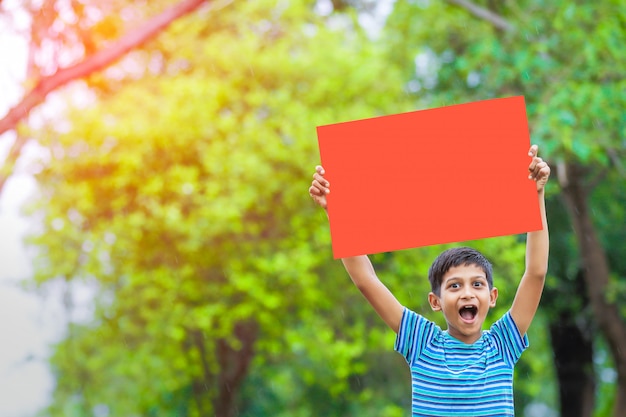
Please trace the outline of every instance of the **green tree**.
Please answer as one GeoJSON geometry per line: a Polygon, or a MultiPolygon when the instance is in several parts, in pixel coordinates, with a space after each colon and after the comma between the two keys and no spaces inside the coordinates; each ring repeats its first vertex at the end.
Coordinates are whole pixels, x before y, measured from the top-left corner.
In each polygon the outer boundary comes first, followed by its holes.
{"type": "MultiPolygon", "coordinates": [[[[390,334],[351,286],[339,264],[330,262],[328,227],[325,217],[304,199],[312,162],[316,160],[314,129],[316,125],[411,110],[408,98],[421,108],[513,94],[525,94],[533,133],[556,166],[581,166],[598,179],[594,192],[603,202],[623,177],[623,125],[619,125],[619,66],[606,63],[616,59],[624,14],[612,13],[618,2],[600,2],[591,4],[543,3],[398,2],[381,43],[372,44],[358,27],[352,7],[362,2],[333,1],[341,11],[323,19],[311,12],[311,3],[263,1],[237,2],[217,15],[208,12],[183,20],[103,76],[90,76],[87,85],[96,103],[69,111],[66,122],[22,134],[42,141],[50,150],[50,161],[43,161],[40,176],[42,195],[35,209],[43,220],[42,234],[33,240],[38,253],[38,282],[66,281],[70,289],[82,281],[97,289],[93,322],[71,324],[67,338],[58,344],[52,363],[59,379],[50,415],[92,415],[95,407],[108,407],[111,414],[172,415],[400,415],[409,408],[408,374],[403,388],[386,382],[396,379],[404,364],[390,351],[390,334]],[[591,106],[576,105],[561,114],[564,99],[580,91],[591,106]],[[594,143],[593,122],[607,134],[594,143]],[[584,33],[595,34],[588,46],[584,33]]],[[[425,299],[427,267],[441,247],[374,256],[380,274],[404,303],[428,315],[425,299]]],[[[623,231],[610,225],[623,224],[623,210],[599,202],[590,208],[607,213],[594,223],[613,271],[608,285],[619,290],[603,301],[615,306],[623,298],[623,264],[610,242],[623,242],[623,231]]],[[[494,260],[502,295],[512,296],[520,272],[523,246],[514,237],[472,243],[494,260]]],[[[551,352],[533,349],[533,356],[524,355],[517,376],[541,372],[551,352]]],[[[516,379],[516,406],[521,410],[546,387],[516,379]]],[[[575,251],[582,238],[572,239],[563,226],[562,235],[569,243],[560,262],[577,262],[575,251]]],[[[595,272],[581,263],[548,282],[562,285],[577,277],[571,271],[595,272]]],[[[540,314],[530,336],[535,346],[547,343],[540,326],[548,319],[540,314]]],[[[502,297],[499,309],[511,304],[502,297]]],[[[551,311],[560,311],[544,298],[551,311]]]]}
{"type": "MultiPolygon", "coordinates": [[[[385,63],[380,52],[347,17],[334,31],[303,2],[239,2],[215,15],[192,16],[171,26],[167,32],[133,56],[129,73],[120,78],[103,78],[90,84],[94,104],[66,112],[67,129],[55,123],[31,133],[52,151],[40,172],[41,198],[32,210],[41,216],[43,231],[32,240],[38,252],[37,279],[41,284],[49,281],[84,282],[97,289],[93,322],[71,324],[67,338],[57,345],[52,362],[58,380],[50,415],[90,415],[95,407],[105,407],[114,415],[231,416],[237,414],[239,389],[252,367],[279,360],[307,359],[297,373],[309,393],[316,386],[335,397],[349,388],[351,376],[364,372],[362,357],[368,343],[384,336],[368,329],[371,318],[353,314],[344,322],[337,323],[337,307],[343,305],[349,281],[330,264],[329,237],[324,215],[306,199],[307,179],[317,157],[316,125],[408,110],[399,73],[385,63]]],[[[280,389],[288,390],[294,382],[284,373],[280,389]]]]}
{"type": "MultiPolygon", "coordinates": [[[[626,350],[619,347],[626,345],[626,324],[616,302],[606,295],[611,288],[611,267],[601,233],[590,208],[590,198],[595,188],[611,177],[624,178],[624,123],[622,111],[625,103],[623,69],[626,64],[620,41],[624,36],[625,13],[620,1],[573,2],[559,1],[547,3],[530,0],[522,2],[450,1],[446,2],[398,1],[387,25],[386,39],[390,47],[390,60],[404,66],[408,88],[419,102],[432,106],[513,95],[525,95],[533,140],[541,144],[543,155],[550,159],[570,221],[575,231],[578,258],[555,261],[563,263],[571,260],[577,264],[573,271],[580,271],[594,320],[608,344],[618,374],[613,414],[617,416],[626,415],[626,350]]],[[[575,409],[588,415],[593,408],[593,394],[560,399],[562,403],[577,402],[575,409]]],[[[544,305],[556,322],[561,313],[580,314],[571,307],[544,298],[544,305]]],[[[555,282],[556,286],[573,284],[576,273],[566,280],[555,282]]],[[[582,365],[592,368],[589,362],[582,365]]],[[[623,227],[618,233],[623,236],[623,227]]]]}

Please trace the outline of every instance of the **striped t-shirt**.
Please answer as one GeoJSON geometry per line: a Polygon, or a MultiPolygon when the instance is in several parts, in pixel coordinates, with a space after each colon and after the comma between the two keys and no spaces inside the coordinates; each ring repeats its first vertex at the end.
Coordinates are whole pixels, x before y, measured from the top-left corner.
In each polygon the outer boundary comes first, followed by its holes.
{"type": "Polygon", "coordinates": [[[433,417],[476,416],[487,417],[514,416],[513,387],[513,368],[524,350],[529,346],[527,336],[521,337],[509,311],[501,318],[473,344],[467,344],[456,339],[440,329],[437,325],[405,307],[395,344],[395,350],[404,356],[410,368],[412,380],[412,417],[428,416],[433,417]]]}

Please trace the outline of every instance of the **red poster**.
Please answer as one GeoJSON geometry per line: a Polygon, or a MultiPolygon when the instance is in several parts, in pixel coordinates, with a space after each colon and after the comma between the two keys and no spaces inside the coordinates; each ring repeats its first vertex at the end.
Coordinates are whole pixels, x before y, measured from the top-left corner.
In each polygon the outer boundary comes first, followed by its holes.
{"type": "Polygon", "coordinates": [[[542,229],[535,183],[528,179],[530,141],[524,99],[520,96],[450,106],[322,126],[317,127],[321,160],[332,188],[328,198],[328,207],[334,258],[392,251],[423,246],[522,233],[542,229]]]}

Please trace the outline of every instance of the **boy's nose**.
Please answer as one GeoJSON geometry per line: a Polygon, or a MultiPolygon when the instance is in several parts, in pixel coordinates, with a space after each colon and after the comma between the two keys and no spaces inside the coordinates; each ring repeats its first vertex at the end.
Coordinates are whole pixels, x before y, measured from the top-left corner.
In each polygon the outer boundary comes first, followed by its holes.
{"type": "Polygon", "coordinates": [[[470,288],[466,287],[465,288],[463,291],[462,296],[463,299],[469,299],[474,298],[474,294],[470,288]]]}

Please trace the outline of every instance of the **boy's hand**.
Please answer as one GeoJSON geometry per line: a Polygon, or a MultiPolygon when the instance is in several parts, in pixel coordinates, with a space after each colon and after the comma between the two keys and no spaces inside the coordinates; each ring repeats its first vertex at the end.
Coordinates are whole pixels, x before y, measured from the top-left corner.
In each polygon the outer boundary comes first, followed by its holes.
{"type": "Polygon", "coordinates": [[[532,145],[530,149],[528,154],[533,158],[528,168],[530,173],[528,178],[533,180],[536,182],[537,190],[538,192],[543,190],[548,180],[551,170],[547,163],[537,156],[538,152],[538,145],[532,145]]]}
{"type": "Polygon", "coordinates": [[[313,200],[324,209],[327,209],[327,200],[326,196],[330,191],[330,184],[323,176],[325,172],[322,166],[316,166],[316,171],[313,177],[312,185],[309,189],[309,193],[313,200]]]}

